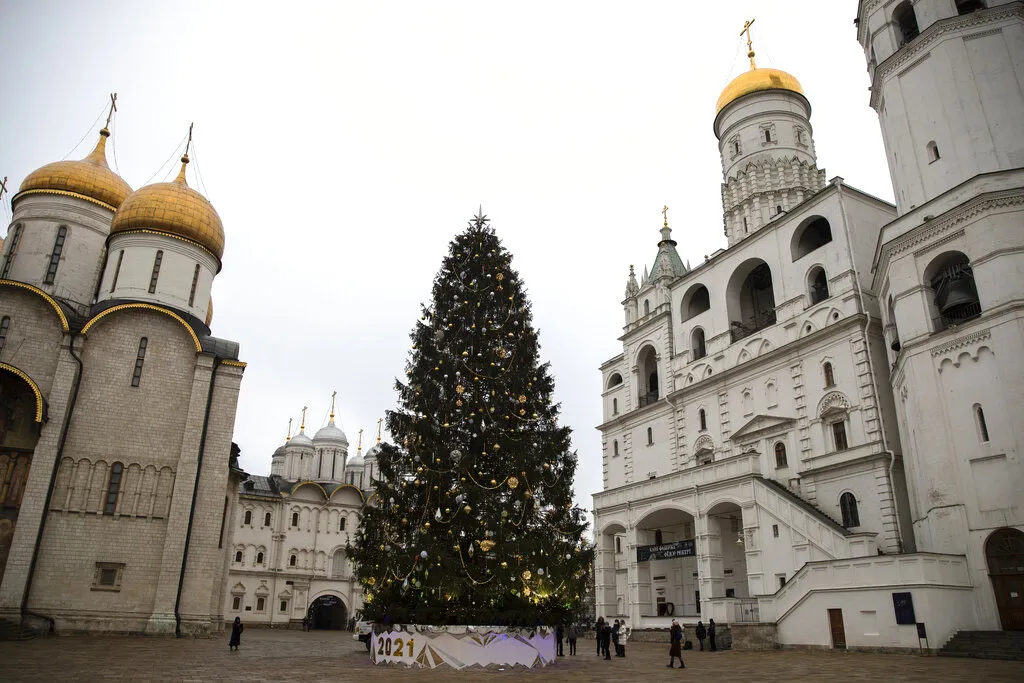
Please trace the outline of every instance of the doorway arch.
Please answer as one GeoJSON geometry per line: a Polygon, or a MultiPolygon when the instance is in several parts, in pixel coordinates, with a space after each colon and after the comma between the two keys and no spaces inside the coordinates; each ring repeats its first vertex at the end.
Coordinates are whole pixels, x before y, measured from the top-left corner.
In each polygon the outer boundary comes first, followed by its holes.
{"type": "Polygon", "coordinates": [[[44,406],[37,387],[26,375],[12,366],[0,363],[0,442],[0,580],[2,580],[15,530],[35,447],[41,431],[44,406]]]}
{"type": "Polygon", "coordinates": [[[1024,631],[1024,532],[1014,528],[1002,528],[993,532],[986,541],[985,548],[986,558],[1001,623],[1003,630],[1024,631]]]}
{"type": "Polygon", "coordinates": [[[343,601],[337,595],[327,594],[319,597],[311,602],[307,614],[311,628],[326,630],[344,630],[348,623],[348,613],[343,601]]]}

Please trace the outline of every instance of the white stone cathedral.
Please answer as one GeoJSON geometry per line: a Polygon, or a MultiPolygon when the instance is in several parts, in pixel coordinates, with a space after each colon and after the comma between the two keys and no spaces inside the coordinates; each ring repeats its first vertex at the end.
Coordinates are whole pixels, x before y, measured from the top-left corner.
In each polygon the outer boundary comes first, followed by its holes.
{"type": "Polygon", "coordinates": [[[231,548],[231,561],[223,615],[229,624],[238,615],[248,624],[272,627],[300,627],[304,622],[313,629],[344,629],[362,606],[362,590],[355,579],[354,568],[344,549],[357,530],[361,508],[369,497],[377,474],[376,462],[380,446],[380,422],[376,443],[362,455],[361,433],[355,457],[349,459],[349,442],[343,430],[336,424],[333,399],[328,423],[310,439],[305,432],[305,412],[297,434],[290,435],[271,457],[271,476],[250,476],[239,485],[231,548]]]}
{"type": "Polygon", "coordinates": [[[54,162],[27,174],[12,200],[13,218],[0,252],[0,619],[48,625],[59,630],[104,630],[158,633],[198,633],[221,630],[231,506],[240,477],[231,442],[239,388],[245,364],[239,360],[237,343],[212,336],[211,284],[221,268],[226,236],[214,206],[186,183],[187,153],[175,180],[133,189],[107,166],[105,146],[110,131],[104,127],[93,151],[83,160],[54,162]]]}
{"type": "Polygon", "coordinates": [[[679,255],[666,219],[653,264],[638,282],[631,269],[626,291],[622,353],[602,364],[604,490],[594,495],[597,534],[596,597],[597,615],[624,617],[634,629],[664,628],[672,618],[726,624],[736,645],[766,644],[917,649],[920,622],[934,650],[958,630],[1024,629],[1024,426],[1015,407],[1024,403],[1024,3],[1018,0],[860,0],[856,23],[872,82],[870,103],[879,115],[897,205],[870,196],[817,168],[809,99],[793,75],[755,66],[729,84],[718,100],[714,126],[721,154],[724,227],[728,245],[690,268],[679,255]]]}

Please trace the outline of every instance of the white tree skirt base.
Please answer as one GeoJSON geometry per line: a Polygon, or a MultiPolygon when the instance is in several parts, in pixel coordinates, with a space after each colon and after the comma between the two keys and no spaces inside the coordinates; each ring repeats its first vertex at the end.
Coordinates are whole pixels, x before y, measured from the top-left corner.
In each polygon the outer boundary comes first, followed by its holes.
{"type": "Polygon", "coordinates": [[[493,626],[437,626],[398,625],[389,627],[375,627],[371,640],[371,659],[374,664],[396,664],[412,667],[428,668],[449,667],[455,669],[517,667],[533,668],[547,666],[555,661],[556,650],[554,629],[547,627],[528,629],[493,626]]]}

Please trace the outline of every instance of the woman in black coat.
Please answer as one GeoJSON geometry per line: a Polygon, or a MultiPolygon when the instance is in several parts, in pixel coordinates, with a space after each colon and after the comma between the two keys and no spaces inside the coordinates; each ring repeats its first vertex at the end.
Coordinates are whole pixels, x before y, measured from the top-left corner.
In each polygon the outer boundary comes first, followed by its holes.
{"type": "Polygon", "coordinates": [[[236,616],[233,623],[229,643],[229,650],[233,650],[237,651],[240,644],[240,637],[244,629],[239,617],[236,616]]]}
{"type": "Polygon", "coordinates": [[[670,631],[670,663],[666,668],[674,668],[674,661],[677,657],[680,662],[680,668],[685,668],[681,653],[683,634],[683,630],[677,620],[673,619],[670,631]]]}

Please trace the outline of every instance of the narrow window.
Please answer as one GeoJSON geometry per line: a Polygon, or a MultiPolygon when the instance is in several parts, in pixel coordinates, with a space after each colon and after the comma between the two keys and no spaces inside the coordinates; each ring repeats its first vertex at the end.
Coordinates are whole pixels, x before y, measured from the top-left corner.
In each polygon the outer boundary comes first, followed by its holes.
{"type": "Polygon", "coordinates": [[[270,526],[271,524],[271,512],[270,514],[269,512],[265,514],[264,519],[264,526],[270,526]]]}
{"type": "Polygon", "coordinates": [[[44,282],[46,284],[53,284],[67,235],[67,226],[59,226],[50,258],[44,282]]]}
{"type": "Polygon", "coordinates": [[[248,509],[245,513],[244,520],[244,525],[251,525],[252,519],[252,512],[248,509]]]}
{"type": "Polygon", "coordinates": [[[220,529],[218,544],[218,549],[222,548],[223,546],[224,531],[226,523],[226,519],[229,505],[229,498],[225,497],[223,510],[222,511],[222,521],[220,529]]]}
{"type": "Polygon", "coordinates": [[[776,208],[776,214],[778,215],[782,213],[783,211],[782,207],[781,205],[777,205],[776,208]]]}
{"type": "Polygon", "coordinates": [[[241,563],[243,558],[243,554],[242,551],[236,551],[235,556],[235,560],[233,560],[237,563],[241,563]]]}
{"type": "Polygon", "coordinates": [[[290,556],[289,561],[289,566],[296,566],[297,560],[297,556],[293,554],[293,555],[290,556]]]}
{"type": "Polygon", "coordinates": [[[256,564],[261,565],[264,563],[264,553],[262,552],[258,552],[256,560],[256,564]]]}
{"type": "Polygon", "coordinates": [[[655,532],[655,545],[663,545],[663,535],[661,529],[657,529],[655,532]]]}
{"type": "Polygon", "coordinates": [[[705,431],[707,428],[706,417],[706,413],[704,409],[699,409],[699,417],[700,431],[705,431]]]}
{"type": "Polygon", "coordinates": [[[734,155],[739,155],[740,153],[740,148],[739,141],[734,141],[733,144],[733,151],[734,155]]]}
{"type": "Polygon", "coordinates": [[[115,290],[119,275],[123,259],[124,251],[120,249],[109,291],[112,292],[115,290]]]}
{"type": "Polygon", "coordinates": [[[832,428],[836,451],[846,450],[848,447],[845,425],[845,421],[839,421],[832,424],[832,428]]]}
{"type": "Polygon", "coordinates": [[[1,353],[4,347],[10,324],[10,316],[4,316],[0,321],[0,351],[1,353]]]}
{"type": "Polygon", "coordinates": [[[123,466],[120,462],[115,462],[112,467],[108,483],[106,502],[104,512],[105,516],[114,514],[116,507],[121,483],[121,479],[123,471],[123,466]]]}
{"type": "Polygon", "coordinates": [[[282,613],[287,612],[288,602],[289,601],[283,600],[280,603],[280,610],[282,613]]]}
{"type": "Polygon", "coordinates": [[[826,388],[835,386],[834,373],[832,365],[830,362],[825,362],[823,366],[825,385],[826,388]]]}
{"type": "Polygon", "coordinates": [[[257,599],[256,612],[260,612],[264,611],[265,607],[265,598],[259,597],[257,599]]]}
{"type": "Polygon", "coordinates": [[[956,8],[959,15],[965,15],[977,11],[982,10],[986,8],[986,3],[982,0],[956,0],[956,8]]]}
{"type": "Polygon", "coordinates": [[[148,338],[141,337],[137,353],[137,357],[131,383],[131,387],[139,387],[148,342],[148,338]]]}
{"type": "Polygon", "coordinates": [[[784,468],[788,467],[786,448],[782,442],[780,442],[775,445],[775,455],[777,468],[784,468]]]}
{"type": "Polygon", "coordinates": [[[619,455],[619,445],[617,440],[613,440],[613,457],[618,457],[619,455]]]}
{"type": "Polygon", "coordinates": [[[704,331],[700,328],[696,328],[692,334],[692,342],[693,360],[697,360],[706,356],[706,344],[704,331]]]}
{"type": "Polygon", "coordinates": [[[622,550],[621,537],[616,537],[615,539],[616,553],[621,554],[622,550]]]}
{"type": "Polygon", "coordinates": [[[339,524],[339,531],[345,531],[346,527],[346,521],[347,521],[344,517],[340,519],[339,524]]]}
{"type": "Polygon", "coordinates": [[[295,511],[292,515],[291,526],[293,527],[297,527],[299,523],[299,513],[295,511]]]}
{"type": "Polygon", "coordinates": [[[901,47],[915,39],[920,33],[913,4],[910,0],[906,0],[898,6],[893,15],[893,19],[897,29],[898,46],[901,47]]]}
{"type": "Polygon", "coordinates": [[[149,289],[149,293],[155,293],[162,261],[163,250],[158,250],[155,257],[149,289]]]}
{"type": "Polygon", "coordinates": [[[241,597],[234,595],[232,603],[232,610],[236,611],[240,610],[241,597]]]}
{"type": "Polygon", "coordinates": [[[930,141],[927,145],[927,152],[929,163],[932,163],[940,159],[940,154],[936,142],[930,141]]]}
{"type": "Polygon", "coordinates": [[[10,269],[14,262],[22,231],[22,224],[17,224],[14,229],[13,236],[9,236],[10,245],[8,249],[0,275],[0,279],[5,279],[9,276],[10,269]]]}
{"type": "Polygon", "coordinates": [[[766,129],[765,128],[764,133],[765,142],[769,143],[772,141],[770,129],[766,129]]]}
{"type": "Polygon", "coordinates": [[[980,436],[983,443],[989,442],[989,435],[983,409],[981,406],[976,404],[974,407],[976,418],[980,436]]]}
{"type": "Polygon", "coordinates": [[[200,265],[196,264],[190,292],[189,303],[190,307],[194,305],[195,296],[200,272],[200,265]]]}
{"type": "Polygon", "coordinates": [[[777,524],[772,524],[773,537],[778,538],[779,536],[779,529],[777,524]]]}
{"type": "Polygon", "coordinates": [[[613,398],[613,414],[618,414],[618,409],[617,398],[613,398]]]}
{"type": "Polygon", "coordinates": [[[859,516],[856,498],[849,492],[845,492],[840,498],[840,504],[842,519],[842,523],[845,528],[859,527],[859,516]]]}
{"type": "Polygon", "coordinates": [[[747,217],[743,217],[743,221],[744,233],[748,233],[748,219],[747,217]]]}
{"type": "Polygon", "coordinates": [[[650,307],[649,300],[645,300],[644,303],[644,315],[649,315],[650,313],[650,307]]]}
{"type": "Polygon", "coordinates": [[[779,589],[783,588],[786,584],[786,577],[783,575],[779,576],[778,575],[779,589]]]}
{"type": "Polygon", "coordinates": [[[654,441],[653,440],[653,433],[652,428],[648,427],[647,430],[647,441],[648,445],[653,445],[654,441]]]}

